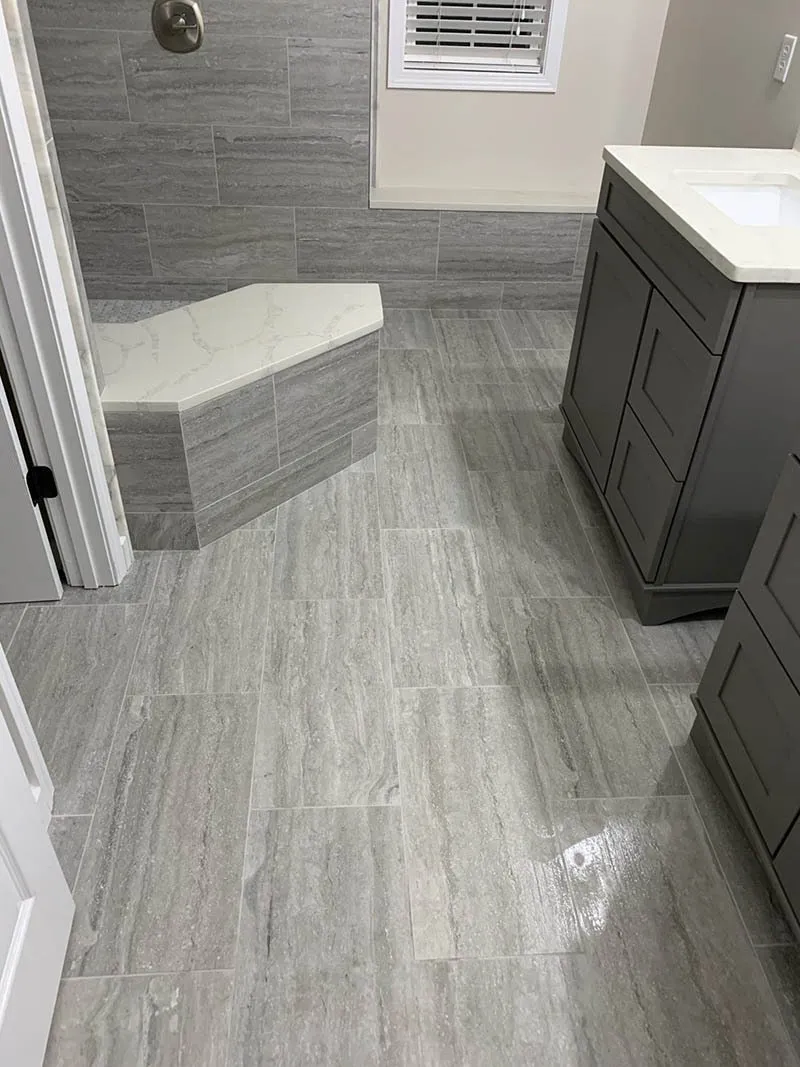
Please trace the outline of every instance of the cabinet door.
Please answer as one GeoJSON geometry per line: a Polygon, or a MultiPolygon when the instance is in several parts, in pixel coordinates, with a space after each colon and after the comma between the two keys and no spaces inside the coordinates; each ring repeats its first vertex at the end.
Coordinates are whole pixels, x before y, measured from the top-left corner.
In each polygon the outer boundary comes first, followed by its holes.
{"type": "Polygon", "coordinates": [[[776,855],[774,864],[776,872],[796,916],[800,919],[800,819],[795,823],[785,841],[776,855]]]}
{"type": "Polygon", "coordinates": [[[769,850],[774,854],[800,807],[800,696],[738,593],[734,599],[698,689],[698,698],[748,806],[769,850]]]}
{"type": "Polygon", "coordinates": [[[601,488],[605,488],[652,287],[645,277],[599,223],[594,223],[578,318],[564,393],[563,408],[572,429],[601,488]]]}
{"type": "Polygon", "coordinates": [[[756,539],[742,578],[740,590],[777,654],[792,677],[794,683],[800,690],[800,463],[791,455],[784,469],[756,539]]]}
{"type": "Polygon", "coordinates": [[[658,292],[653,292],[631,384],[629,403],[676,479],[683,479],[688,469],[716,376],[720,359],[712,354],[658,292]]]}
{"type": "Polygon", "coordinates": [[[681,489],[681,484],[674,479],[631,409],[627,408],[624,414],[606,490],[606,499],[629,546],[646,580],[652,580],[657,570],[681,489]]]}

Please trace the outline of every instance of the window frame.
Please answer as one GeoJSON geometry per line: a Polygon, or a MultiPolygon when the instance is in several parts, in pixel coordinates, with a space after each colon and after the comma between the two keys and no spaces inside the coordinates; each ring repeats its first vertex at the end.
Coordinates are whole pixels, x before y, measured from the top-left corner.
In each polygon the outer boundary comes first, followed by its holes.
{"type": "Polygon", "coordinates": [[[551,0],[548,32],[541,72],[526,72],[523,67],[508,71],[492,70],[425,69],[406,66],[405,45],[407,0],[389,0],[387,87],[391,89],[402,89],[556,93],[566,30],[569,0],[551,0]]]}

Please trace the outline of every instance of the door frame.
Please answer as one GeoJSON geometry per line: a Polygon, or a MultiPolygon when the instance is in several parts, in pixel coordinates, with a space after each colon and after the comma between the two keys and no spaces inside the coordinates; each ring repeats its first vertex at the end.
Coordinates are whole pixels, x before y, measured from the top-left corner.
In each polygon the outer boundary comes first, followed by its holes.
{"type": "Polygon", "coordinates": [[[129,540],[120,537],[106,480],[66,294],[12,52],[8,29],[0,8],[0,256],[0,342],[35,462],[52,468],[59,493],[47,506],[68,583],[89,588],[119,584],[133,562],[129,540]]]}

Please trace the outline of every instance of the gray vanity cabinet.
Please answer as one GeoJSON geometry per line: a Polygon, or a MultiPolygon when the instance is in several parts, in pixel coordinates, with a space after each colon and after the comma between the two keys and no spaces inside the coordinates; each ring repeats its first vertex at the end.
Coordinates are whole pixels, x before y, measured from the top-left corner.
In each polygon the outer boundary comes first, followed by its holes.
{"type": "Polygon", "coordinates": [[[643,622],[651,624],[730,605],[787,453],[795,443],[800,407],[800,285],[740,284],[725,277],[610,168],[605,175],[593,230],[562,405],[565,444],[584,469],[602,503],[620,548],[636,607],[643,622]]]}

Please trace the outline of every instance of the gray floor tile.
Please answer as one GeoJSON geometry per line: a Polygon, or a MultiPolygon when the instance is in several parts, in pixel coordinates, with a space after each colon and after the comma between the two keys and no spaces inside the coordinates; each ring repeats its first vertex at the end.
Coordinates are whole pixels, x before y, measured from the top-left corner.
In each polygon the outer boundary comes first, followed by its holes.
{"type": "Polygon", "coordinates": [[[652,684],[685,684],[699,682],[722,626],[721,617],[707,617],[688,619],[657,626],[643,626],[640,622],[627,586],[627,580],[616,543],[608,524],[586,529],[647,681],[652,684]]]}
{"type": "Polygon", "coordinates": [[[201,49],[177,57],[160,46],[152,33],[121,33],[121,45],[130,109],[130,119],[146,121],[156,113],[161,122],[183,122],[190,116],[193,123],[239,122],[276,126],[290,123],[286,41],[256,33],[234,34],[207,33],[201,49]]]}
{"type": "Polygon", "coordinates": [[[81,264],[89,272],[106,272],[114,274],[152,274],[152,268],[144,210],[141,205],[113,205],[71,202],[69,212],[81,264]]]}
{"type": "Polygon", "coordinates": [[[446,374],[455,382],[468,383],[509,383],[521,381],[522,373],[515,359],[513,351],[499,322],[493,319],[462,320],[458,319],[437,319],[434,323],[446,374]]]}
{"type": "Polygon", "coordinates": [[[280,599],[355,598],[383,597],[376,484],[374,474],[356,474],[346,470],[280,506],[276,526],[273,596],[280,599]]]}
{"type": "Polygon", "coordinates": [[[622,625],[610,600],[572,598],[504,601],[503,609],[523,694],[531,719],[543,778],[550,794],[563,797],[640,796],[686,794],[686,785],[622,625]]]}
{"type": "Polygon", "coordinates": [[[438,212],[422,211],[321,208],[296,208],[298,271],[302,281],[324,281],[336,278],[362,279],[371,282],[384,279],[415,277],[419,279],[433,278],[435,274],[439,219],[438,212]]]}
{"type": "Polygon", "coordinates": [[[501,313],[501,320],[514,348],[519,349],[570,350],[574,327],[573,322],[567,312],[550,310],[534,311],[524,310],[506,310],[501,313]]]}
{"type": "Polygon", "coordinates": [[[548,423],[532,410],[533,403],[529,392],[525,386],[519,384],[515,386],[480,386],[454,387],[451,392],[452,417],[458,428],[468,468],[475,471],[538,470],[557,469],[557,464],[551,433],[548,428],[548,423]]]}
{"type": "Polygon", "coordinates": [[[60,605],[32,606],[27,609],[7,656],[55,787],[54,814],[85,814],[93,812],[146,610],[143,604],[99,607],[77,606],[67,608],[60,605]]]}
{"type": "Polygon", "coordinates": [[[198,534],[194,511],[178,512],[125,512],[132,545],[136,549],[151,551],[168,550],[191,550],[199,547],[198,534]]]}
{"type": "Polygon", "coordinates": [[[293,213],[290,208],[250,206],[196,206],[188,219],[176,213],[174,208],[148,204],[146,214],[155,276],[217,279],[221,277],[268,281],[293,281],[296,277],[293,213]]]}
{"type": "Polygon", "coordinates": [[[11,604],[7,605],[0,605],[0,643],[7,652],[13,638],[16,632],[26,606],[25,604],[11,604]]]}
{"type": "Polygon", "coordinates": [[[225,1067],[233,978],[227,972],[206,972],[201,974],[179,974],[150,977],[81,979],[63,982],[57,1002],[45,1067],[140,1067],[225,1067]]]}
{"type": "Polygon", "coordinates": [[[250,1067],[255,1063],[387,1064],[392,1067],[419,1062],[413,1053],[414,1029],[410,1024],[411,992],[406,977],[411,951],[399,811],[390,807],[253,812],[248,840],[229,1067],[250,1067]]]}
{"type": "Polygon", "coordinates": [[[76,30],[64,27],[58,30],[40,29],[35,34],[36,51],[46,95],[48,109],[51,119],[129,119],[124,78],[117,34],[100,30],[76,30]]]}
{"type": "Polygon", "coordinates": [[[131,697],[121,718],[75,892],[76,914],[64,972],[71,977],[228,968],[232,967],[257,716],[257,696],[131,697]]]}
{"type": "MultiPolygon", "coordinates": [[[[579,518],[583,526],[591,526],[606,525],[607,520],[599,499],[587,477],[563,444],[563,426],[561,421],[550,423],[549,431],[552,436],[552,443],[559,469],[579,518]]],[[[588,539],[594,546],[594,536],[591,532],[588,539]]]]}
{"type": "Polygon", "coordinates": [[[370,113],[370,47],[368,41],[325,40],[317,38],[313,39],[290,40],[288,44],[291,97],[291,120],[293,126],[304,127],[358,129],[368,132],[370,113]]]}
{"type": "Polygon", "coordinates": [[[167,553],[162,561],[131,678],[130,693],[249,693],[259,689],[272,561],[272,538],[240,531],[195,553],[167,553]]]}
{"type": "Polygon", "coordinates": [[[556,822],[588,956],[599,968],[608,997],[619,1006],[629,1044],[648,1050],[638,1063],[686,1065],[703,1064],[792,1064],[794,1059],[767,984],[703,834],[703,828],[689,798],[662,798],[647,800],[561,801],[556,822]]]}
{"type": "Polygon", "coordinates": [[[48,828],[48,832],[69,888],[73,889],[86,842],[91,822],[91,816],[65,816],[52,818],[48,828]]]}
{"type": "Polygon", "coordinates": [[[386,530],[383,534],[389,617],[389,631],[394,686],[508,685],[517,682],[499,601],[485,593],[471,532],[461,530],[386,530]]]}
{"type": "Polygon", "coordinates": [[[577,311],[582,289],[582,278],[564,278],[556,280],[528,281],[506,281],[503,286],[503,296],[502,307],[507,309],[540,310],[556,310],[577,311]]]}
{"type": "Polygon", "coordinates": [[[500,597],[553,596],[601,596],[607,594],[603,578],[568,496],[561,475],[554,471],[513,471],[492,473],[472,472],[471,478],[482,528],[476,537],[490,592],[500,597]]]}
{"type": "Polygon", "coordinates": [[[397,349],[381,350],[379,382],[379,423],[411,425],[446,424],[449,420],[448,390],[440,355],[437,349],[397,349]]]}
{"type": "Polygon", "coordinates": [[[273,614],[266,651],[252,801],[254,808],[274,808],[396,803],[397,799],[397,775],[385,610],[382,600],[319,600],[284,602],[273,614]]]}
{"type": "Polygon", "coordinates": [[[383,528],[418,528],[466,526],[476,525],[477,519],[466,464],[457,431],[453,427],[400,425],[380,427],[377,456],[378,488],[383,528]]]}
{"type": "Polygon", "coordinates": [[[515,351],[517,361],[523,372],[525,382],[533,398],[533,409],[541,419],[562,422],[559,408],[562,398],[570,354],[568,350],[550,349],[520,349],[515,351]]]}
{"type": "Polygon", "coordinates": [[[729,806],[700,759],[689,736],[695,717],[695,712],[690,697],[696,686],[652,686],[652,692],[659,712],[684,772],[713,849],[723,871],[752,941],[759,946],[790,942],[794,940],[779,905],[775,899],[763,870],[729,806]]]}
{"type": "Polygon", "coordinates": [[[238,126],[217,126],[215,130],[215,146],[222,204],[267,204],[274,206],[335,207],[366,207],[368,199],[369,163],[368,133],[360,130],[277,128],[269,129],[238,126]]]}
{"type": "Polygon", "coordinates": [[[500,308],[460,307],[432,307],[430,310],[434,318],[472,319],[487,318],[500,319],[500,308]]]}
{"type": "Polygon", "coordinates": [[[88,589],[76,587],[64,587],[64,594],[61,603],[65,605],[74,604],[98,605],[109,603],[147,603],[152,591],[161,557],[158,552],[138,552],[135,556],[131,569],[118,586],[101,587],[97,589],[88,589]]]}
{"type": "Polygon", "coordinates": [[[548,279],[570,278],[573,271],[579,235],[581,216],[573,214],[499,212],[443,212],[437,276],[442,279],[548,279]]]}
{"type": "Polygon", "coordinates": [[[562,861],[542,796],[529,720],[517,688],[472,689],[452,690],[402,690],[397,693],[398,742],[415,951],[417,959],[513,955],[574,950],[579,947],[579,936],[562,861]]]}
{"type": "Polygon", "coordinates": [[[436,349],[437,339],[430,310],[424,309],[395,309],[387,308],[384,312],[384,324],[380,337],[380,349],[436,349]]]}
{"type": "Polygon", "coordinates": [[[775,946],[759,949],[758,954],[796,1052],[800,1058],[800,947],[794,946],[775,946]]]}

